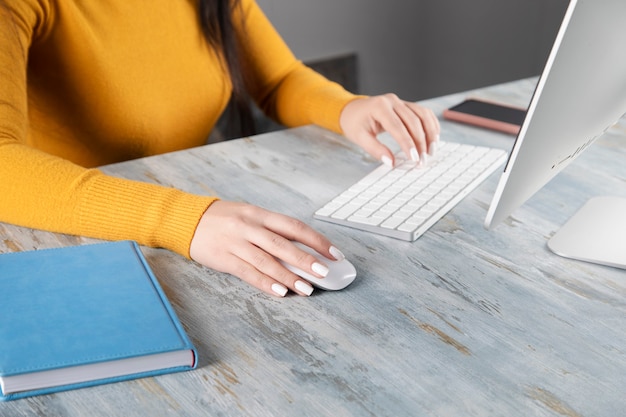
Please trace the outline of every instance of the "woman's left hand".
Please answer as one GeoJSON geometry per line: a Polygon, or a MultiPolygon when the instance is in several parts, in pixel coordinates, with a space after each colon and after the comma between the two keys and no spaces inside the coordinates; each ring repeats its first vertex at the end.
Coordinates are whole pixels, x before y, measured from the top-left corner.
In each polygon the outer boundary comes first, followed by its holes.
{"type": "Polygon", "coordinates": [[[386,130],[398,143],[407,156],[416,162],[425,160],[434,153],[440,132],[439,121],[433,112],[429,109],[414,103],[402,100],[394,94],[376,96],[356,99],[348,103],[344,108],[340,116],[340,126],[345,136],[358,145],[375,158],[392,167],[395,161],[392,151],[378,140],[377,135],[386,130]]]}

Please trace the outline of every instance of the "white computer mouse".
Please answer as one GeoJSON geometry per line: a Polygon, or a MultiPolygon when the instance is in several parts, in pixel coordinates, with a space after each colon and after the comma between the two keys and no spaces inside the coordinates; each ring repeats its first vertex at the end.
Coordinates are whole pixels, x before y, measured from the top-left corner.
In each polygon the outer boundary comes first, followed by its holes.
{"type": "Polygon", "coordinates": [[[292,242],[301,249],[312,255],[318,259],[320,263],[324,264],[328,267],[329,271],[326,277],[320,278],[280,260],[281,264],[292,272],[306,280],[316,287],[326,290],[340,290],[346,287],[353,282],[356,276],[356,270],[352,263],[346,259],[339,261],[335,261],[328,259],[311,248],[299,242],[292,242]]]}

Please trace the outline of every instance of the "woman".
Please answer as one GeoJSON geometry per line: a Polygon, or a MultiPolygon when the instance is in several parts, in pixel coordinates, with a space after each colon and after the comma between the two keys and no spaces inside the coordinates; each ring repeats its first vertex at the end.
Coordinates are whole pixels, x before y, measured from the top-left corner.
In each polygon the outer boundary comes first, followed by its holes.
{"type": "Polygon", "coordinates": [[[0,0],[0,209],[0,221],[46,230],[112,240],[131,239],[145,245],[167,248],[211,268],[237,276],[268,294],[283,296],[290,290],[308,296],[313,288],[279,264],[275,257],[322,277],[327,269],[289,241],[298,240],[333,260],[344,256],[324,237],[300,221],[250,205],[223,201],[215,197],[193,195],[175,189],[106,176],[94,166],[203,145],[231,96],[240,111],[244,135],[249,125],[248,97],[254,99],[267,114],[288,127],[314,123],[345,135],[375,158],[392,165],[394,155],[375,138],[380,131],[388,130],[406,153],[416,160],[433,150],[440,129],[433,112],[392,95],[358,98],[320,76],[296,60],[253,0],[206,0],[192,1],[152,0],[148,3],[131,0],[116,0],[81,2],[68,0],[0,0]]]}

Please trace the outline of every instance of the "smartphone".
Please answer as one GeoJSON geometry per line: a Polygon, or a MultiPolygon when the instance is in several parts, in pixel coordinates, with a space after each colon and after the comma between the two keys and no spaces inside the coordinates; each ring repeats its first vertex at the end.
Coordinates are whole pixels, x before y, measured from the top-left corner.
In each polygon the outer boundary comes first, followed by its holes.
{"type": "Polygon", "coordinates": [[[446,119],[470,124],[500,131],[516,135],[519,131],[526,114],[526,109],[480,99],[470,98],[454,106],[444,110],[443,115],[446,119]]]}

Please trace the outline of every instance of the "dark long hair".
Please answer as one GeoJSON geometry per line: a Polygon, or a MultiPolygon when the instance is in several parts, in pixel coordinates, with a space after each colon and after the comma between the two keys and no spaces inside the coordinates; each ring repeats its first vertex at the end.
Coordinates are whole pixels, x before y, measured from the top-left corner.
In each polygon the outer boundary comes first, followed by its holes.
{"type": "Polygon", "coordinates": [[[228,132],[225,136],[247,136],[255,133],[255,128],[249,96],[247,92],[245,71],[244,66],[245,62],[240,52],[240,42],[236,35],[233,20],[234,11],[241,7],[240,0],[199,0],[199,9],[200,23],[205,37],[208,43],[222,59],[222,63],[229,74],[232,86],[232,93],[230,102],[226,112],[228,120],[228,132]]]}

